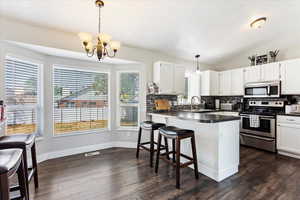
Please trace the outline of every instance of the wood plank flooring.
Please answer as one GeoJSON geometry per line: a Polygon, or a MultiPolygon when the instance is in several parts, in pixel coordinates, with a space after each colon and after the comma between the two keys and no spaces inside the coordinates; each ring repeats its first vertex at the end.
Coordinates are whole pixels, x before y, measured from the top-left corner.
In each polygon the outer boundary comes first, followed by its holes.
{"type": "Polygon", "coordinates": [[[175,189],[175,170],[164,162],[160,162],[159,175],[155,174],[153,169],[149,168],[148,152],[142,151],[141,152],[139,161],[135,159],[135,149],[116,148],[101,150],[101,155],[87,158],[82,155],[78,155],[46,161],[39,165],[40,183],[40,187],[38,191],[34,192],[33,184],[31,184],[31,200],[149,200],[161,200],[168,199],[185,200],[189,199],[230,200],[240,199],[247,200],[257,200],[255,199],[268,200],[276,199],[283,200],[295,200],[300,199],[300,160],[277,155],[253,149],[241,147],[241,157],[240,172],[220,183],[218,183],[201,174],[199,180],[195,180],[192,169],[186,168],[181,171],[182,177],[180,190],[175,189]]]}

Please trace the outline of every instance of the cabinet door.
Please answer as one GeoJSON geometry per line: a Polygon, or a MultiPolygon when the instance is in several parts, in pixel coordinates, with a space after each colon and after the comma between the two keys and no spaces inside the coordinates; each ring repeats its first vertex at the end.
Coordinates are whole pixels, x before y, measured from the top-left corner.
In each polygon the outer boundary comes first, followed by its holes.
{"type": "Polygon", "coordinates": [[[261,80],[261,67],[259,66],[250,66],[252,67],[248,67],[244,69],[244,71],[245,83],[254,82],[262,81],[261,80]]]}
{"type": "Polygon", "coordinates": [[[283,71],[286,73],[281,75],[282,76],[281,81],[282,79],[282,89],[283,87],[282,93],[285,94],[300,94],[300,80],[299,76],[300,72],[300,59],[295,59],[297,60],[290,60],[282,62],[281,63],[281,71],[283,71]]]}
{"type": "Polygon", "coordinates": [[[160,64],[159,77],[159,82],[158,84],[160,93],[166,94],[170,94],[173,93],[174,87],[173,89],[174,77],[174,68],[173,64],[163,63],[160,64]]]}
{"type": "Polygon", "coordinates": [[[231,70],[231,95],[234,95],[239,96],[244,94],[244,75],[243,70],[244,69],[241,68],[237,69],[231,70]]]}
{"type": "Polygon", "coordinates": [[[205,72],[201,72],[200,87],[201,95],[203,96],[207,96],[211,95],[209,93],[210,82],[209,71],[203,71],[205,72]]]}
{"type": "Polygon", "coordinates": [[[279,151],[281,150],[289,152],[289,153],[298,154],[300,155],[300,127],[299,125],[289,124],[281,124],[277,125],[277,148],[279,151]]]}
{"type": "Polygon", "coordinates": [[[219,73],[219,91],[220,95],[224,96],[228,95],[231,95],[231,71],[224,71],[219,73]]]}
{"type": "Polygon", "coordinates": [[[279,63],[270,63],[268,64],[262,65],[261,68],[261,75],[262,81],[269,81],[280,80],[280,72],[279,63]]]}
{"type": "Polygon", "coordinates": [[[214,71],[210,71],[210,80],[209,95],[214,96],[218,96],[219,94],[219,73],[214,71]]]}
{"type": "MultiPolygon", "coordinates": [[[[174,89],[173,91],[177,94],[184,94],[185,90],[185,68],[183,66],[175,65],[174,68],[174,89]]],[[[200,84],[199,82],[198,84],[200,84]]]]}

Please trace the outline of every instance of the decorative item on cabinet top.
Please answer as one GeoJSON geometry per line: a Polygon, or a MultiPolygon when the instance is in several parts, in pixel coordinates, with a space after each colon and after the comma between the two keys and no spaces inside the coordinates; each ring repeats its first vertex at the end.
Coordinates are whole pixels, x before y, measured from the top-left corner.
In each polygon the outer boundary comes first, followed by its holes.
{"type": "Polygon", "coordinates": [[[270,58],[270,62],[276,62],[276,58],[279,53],[279,50],[274,50],[276,51],[269,51],[270,58]]]}
{"type": "Polygon", "coordinates": [[[248,58],[250,61],[250,66],[260,65],[269,63],[276,62],[277,55],[279,54],[279,50],[277,49],[273,51],[269,51],[269,52],[270,53],[261,55],[255,56],[257,55],[248,56],[248,58]]]}
{"type": "Polygon", "coordinates": [[[156,83],[152,82],[148,82],[147,84],[148,94],[158,94],[159,92],[159,88],[156,83]]]}

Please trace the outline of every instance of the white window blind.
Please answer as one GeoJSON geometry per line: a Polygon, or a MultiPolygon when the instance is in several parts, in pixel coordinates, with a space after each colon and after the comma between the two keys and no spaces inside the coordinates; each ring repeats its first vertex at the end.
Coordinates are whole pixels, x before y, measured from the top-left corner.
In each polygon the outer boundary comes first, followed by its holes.
{"type": "Polygon", "coordinates": [[[139,120],[139,102],[140,104],[139,96],[140,88],[139,73],[135,72],[119,72],[118,75],[118,119],[119,117],[118,123],[119,121],[118,126],[122,128],[135,128],[138,126],[139,120]]]}
{"type": "Polygon", "coordinates": [[[7,127],[6,131],[8,135],[13,134],[23,134],[38,133],[39,128],[38,126],[39,104],[39,64],[32,63],[28,61],[22,60],[17,59],[12,57],[5,57],[5,102],[7,106],[7,127]]]}
{"type": "Polygon", "coordinates": [[[76,70],[64,68],[60,68],[59,66],[55,66],[54,71],[54,123],[54,134],[63,134],[73,132],[80,132],[84,131],[87,132],[96,129],[108,129],[108,124],[109,107],[108,102],[108,73],[103,73],[93,72],[76,70]]]}

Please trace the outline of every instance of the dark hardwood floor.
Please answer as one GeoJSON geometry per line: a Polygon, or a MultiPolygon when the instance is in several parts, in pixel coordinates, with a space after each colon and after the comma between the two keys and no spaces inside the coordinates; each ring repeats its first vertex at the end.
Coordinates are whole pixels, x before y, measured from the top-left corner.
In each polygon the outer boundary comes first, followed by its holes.
{"type": "MultiPolygon", "coordinates": [[[[164,162],[160,163],[159,175],[155,174],[153,169],[149,168],[148,152],[141,151],[140,160],[135,160],[135,149],[115,148],[105,150],[101,150],[101,155],[87,158],[82,155],[78,155],[46,161],[39,165],[40,188],[36,193],[31,192],[31,200],[103,200],[118,199],[122,200],[159,199],[209,199],[213,200],[218,199],[226,200],[245,199],[253,200],[257,199],[266,200],[273,199],[292,200],[300,199],[300,160],[277,155],[253,149],[241,147],[241,161],[239,173],[227,179],[220,183],[218,183],[201,174],[199,180],[195,180],[193,171],[189,168],[185,168],[181,171],[182,177],[181,186],[180,190],[175,189],[175,170],[164,162]]],[[[33,185],[31,182],[31,191],[34,191],[33,185]]]]}

